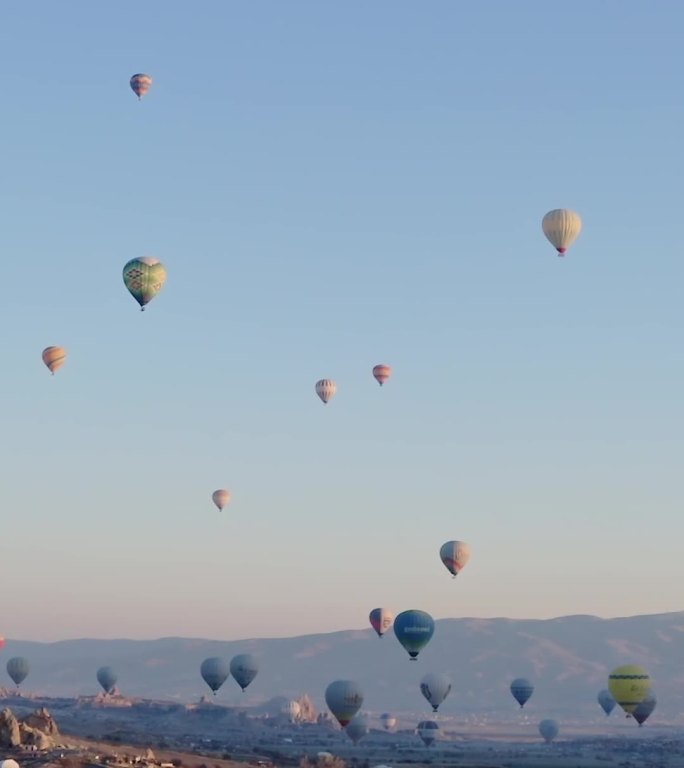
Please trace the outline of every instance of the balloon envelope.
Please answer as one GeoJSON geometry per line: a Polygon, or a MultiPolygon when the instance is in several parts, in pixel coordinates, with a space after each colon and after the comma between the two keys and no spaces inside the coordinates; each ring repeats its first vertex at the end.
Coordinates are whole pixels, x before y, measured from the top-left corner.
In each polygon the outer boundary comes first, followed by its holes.
{"type": "Polygon", "coordinates": [[[628,714],[632,714],[638,705],[647,695],[651,686],[650,676],[645,669],[637,665],[622,665],[611,672],[608,679],[608,689],[619,706],[628,714]]]}
{"type": "Polygon", "coordinates": [[[563,255],[572,244],[581,232],[582,224],[580,216],[576,213],[568,209],[555,209],[548,212],[544,217],[542,221],[542,228],[544,233],[547,238],[556,249],[559,255],[563,255]]]}
{"type": "Polygon", "coordinates": [[[259,669],[257,659],[251,654],[239,654],[232,658],[230,664],[230,673],[241,688],[244,691],[254,679],[258,673],[259,669]]]}
{"type": "Polygon", "coordinates": [[[429,614],[421,610],[412,609],[400,613],[394,620],[394,631],[397,638],[412,659],[416,659],[419,653],[427,644],[433,636],[435,628],[434,620],[429,614]]]}
{"type": "Polygon", "coordinates": [[[632,713],[634,718],[641,727],[646,720],[647,720],[654,710],[658,701],[651,690],[646,696],[637,706],[632,713]]]}
{"type": "Polygon", "coordinates": [[[513,696],[520,705],[522,709],[525,703],[529,700],[534,690],[533,684],[527,678],[515,678],[510,685],[510,689],[513,696]]]}
{"type": "Polygon", "coordinates": [[[123,268],[123,279],[127,289],[139,304],[142,310],[163,288],[167,276],[165,268],[156,257],[147,256],[130,260],[123,268]]]}
{"type": "Polygon", "coordinates": [[[211,657],[204,660],[201,665],[200,670],[201,676],[210,688],[216,694],[229,675],[229,667],[226,661],[220,658],[215,657],[211,657]]]}
{"type": "Polygon", "coordinates": [[[392,371],[390,366],[383,364],[379,364],[373,367],[373,374],[374,378],[378,381],[379,385],[381,386],[390,378],[392,371]]]}
{"type": "Polygon", "coordinates": [[[470,559],[470,547],[466,542],[455,540],[444,542],[440,549],[440,558],[447,569],[455,578],[462,569],[463,569],[470,559]]]}
{"type": "Polygon", "coordinates": [[[114,689],[118,678],[116,674],[112,668],[108,666],[105,666],[98,669],[96,675],[97,679],[101,686],[107,694],[111,694],[114,689]]]}
{"type": "Polygon", "coordinates": [[[438,711],[439,706],[444,700],[450,692],[452,685],[448,678],[444,674],[428,673],[422,679],[420,685],[421,692],[426,699],[432,706],[434,712],[438,711]]]}
{"type": "Polygon", "coordinates": [[[392,614],[387,608],[374,608],[369,615],[369,620],[371,625],[378,635],[380,637],[389,630],[392,625],[394,619],[392,614]]]}
{"type": "Polygon", "coordinates": [[[19,686],[27,676],[30,670],[30,666],[28,660],[23,657],[13,657],[8,660],[6,667],[7,673],[17,686],[19,686]]]}
{"type": "Polygon", "coordinates": [[[616,705],[616,701],[608,689],[604,689],[599,692],[597,699],[599,704],[605,713],[606,715],[610,715],[616,705]]]}
{"type": "Polygon", "coordinates": [[[148,92],[153,82],[151,76],[143,73],[137,73],[130,78],[130,87],[138,97],[140,99],[148,92]]]}
{"type": "Polygon", "coordinates": [[[42,359],[44,363],[50,371],[53,374],[64,365],[66,358],[66,351],[64,348],[57,346],[49,346],[42,351],[42,359]]]}
{"type": "Polygon", "coordinates": [[[539,732],[546,742],[549,743],[558,735],[559,729],[557,722],[552,719],[544,719],[539,724],[539,732]]]}
{"type": "Polygon", "coordinates": [[[315,388],[316,393],[325,405],[329,402],[335,394],[337,386],[333,380],[327,379],[321,379],[316,383],[315,388]]]}
{"type": "Polygon", "coordinates": [[[356,682],[347,680],[337,680],[328,685],[325,692],[325,701],[330,710],[342,727],[347,726],[349,722],[353,719],[360,709],[363,703],[363,693],[360,687],[356,682]]]}
{"type": "Polygon", "coordinates": [[[389,730],[393,729],[396,725],[397,720],[395,716],[390,713],[383,713],[380,718],[384,729],[389,730]]]}
{"type": "Polygon", "coordinates": [[[366,718],[361,715],[357,715],[349,722],[345,729],[346,732],[353,742],[355,744],[366,735],[368,734],[369,730],[368,724],[366,718]]]}
{"type": "Polygon", "coordinates": [[[417,730],[419,736],[427,747],[429,746],[434,742],[438,735],[439,731],[439,725],[434,721],[422,721],[418,723],[417,730]]]}
{"type": "Polygon", "coordinates": [[[212,496],[212,500],[219,510],[221,510],[230,503],[231,496],[230,492],[226,489],[220,489],[213,492],[212,496]]]}

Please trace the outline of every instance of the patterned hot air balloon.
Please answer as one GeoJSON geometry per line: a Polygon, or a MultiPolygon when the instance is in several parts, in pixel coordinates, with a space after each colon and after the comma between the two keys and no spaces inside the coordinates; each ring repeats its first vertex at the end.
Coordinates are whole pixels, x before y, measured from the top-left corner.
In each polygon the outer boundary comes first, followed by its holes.
{"type": "Polygon", "coordinates": [[[415,661],[419,653],[427,644],[434,634],[435,626],[433,618],[427,613],[421,610],[412,609],[402,612],[396,617],[393,625],[395,634],[400,643],[408,653],[411,660],[415,661]]]}
{"type": "Polygon", "coordinates": [[[223,659],[215,657],[210,657],[203,661],[200,668],[200,674],[215,695],[228,677],[230,673],[228,664],[223,659]]]}
{"type": "Polygon", "coordinates": [[[522,709],[533,693],[534,691],[534,686],[527,678],[515,678],[510,685],[510,689],[511,693],[522,709]]]}
{"type": "Polygon", "coordinates": [[[147,256],[130,260],[123,268],[123,280],[128,290],[138,303],[143,311],[145,307],[161,290],[165,283],[167,275],[166,270],[159,260],[154,257],[147,256]]]}
{"type": "Polygon", "coordinates": [[[419,736],[424,743],[426,747],[429,747],[436,739],[439,733],[439,725],[434,721],[420,721],[416,729],[419,736]]]}
{"type": "Polygon", "coordinates": [[[649,692],[651,685],[650,676],[642,667],[635,665],[623,665],[613,670],[610,674],[608,680],[608,688],[618,705],[630,716],[636,708],[649,692]]]}
{"type": "Polygon", "coordinates": [[[8,660],[6,667],[7,673],[18,687],[28,675],[30,670],[30,666],[28,660],[23,657],[13,657],[8,660]]]}
{"type": "Polygon", "coordinates": [[[229,504],[231,497],[230,492],[226,489],[219,489],[214,491],[212,495],[212,501],[220,511],[229,504]]]}
{"type": "Polygon", "coordinates": [[[440,559],[451,574],[455,578],[468,562],[470,558],[470,548],[468,544],[462,541],[453,540],[444,543],[440,549],[440,559]]]}
{"type": "Polygon", "coordinates": [[[373,375],[378,382],[381,387],[390,377],[392,372],[391,367],[387,365],[383,364],[379,364],[373,367],[373,375]]]}
{"type": "Polygon", "coordinates": [[[434,673],[427,673],[420,682],[420,688],[421,692],[433,708],[433,712],[437,712],[440,705],[451,691],[452,685],[445,675],[434,673]]]}
{"type": "Polygon", "coordinates": [[[566,209],[555,209],[550,211],[543,217],[542,224],[542,228],[545,235],[558,252],[559,256],[563,256],[581,232],[582,226],[582,222],[580,216],[573,211],[566,209]]]}
{"type": "Polygon", "coordinates": [[[327,379],[321,379],[316,383],[315,388],[316,393],[325,405],[336,394],[336,384],[333,380],[327,379]]]}
{"type": "Polygon", "coordinates": [[[57,346],[49,346],[42,351],[42,359],[44,363],[53,375],[58,370],[63,366],[66,358],[66,351],[64,348],[57,346]]]}
{"type": "Polygon", "coordinates": [[[327,686],[325,693],[325,700],[328,707],[343,728],[346,727],[359,711],[363,703],[364,698],[363,693],[360,687],[356,682],[347,680],[336,680],[327,686]]]}
{"type": "Polygon", "coordinates": [[[150,75],[139,73],[132,76],[130,80],[130,86],[134,92],[138,97],[139,100],[148,93],[153,81],[150,75]]]}
{"type": "Polygon", "coordinates": [[[392,614],[387,608],[374,608],[369,615],[369,620],[371,625],[380,638],[385,634],[392,625],[394,619],[392,614]]]}

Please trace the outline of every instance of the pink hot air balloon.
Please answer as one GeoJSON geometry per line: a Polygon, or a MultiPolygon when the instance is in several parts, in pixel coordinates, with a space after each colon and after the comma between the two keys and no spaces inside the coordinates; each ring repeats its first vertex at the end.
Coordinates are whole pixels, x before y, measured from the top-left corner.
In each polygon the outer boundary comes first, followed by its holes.
{"type": "Polygon", "coordinates": [[[383,364],[379,364],[374,367],[372,372],[374,377],[378,382],[381,387],[390,377],[392,372],[391,367],[387,365],[383,364]]]}
{"type": "Polygon", "coordinates": [[[139,99],[146,95],[152,84],[152,78],[148,75],[143,73],[139,73],[132,76],[130,80],[130,86],[139,99]]]}

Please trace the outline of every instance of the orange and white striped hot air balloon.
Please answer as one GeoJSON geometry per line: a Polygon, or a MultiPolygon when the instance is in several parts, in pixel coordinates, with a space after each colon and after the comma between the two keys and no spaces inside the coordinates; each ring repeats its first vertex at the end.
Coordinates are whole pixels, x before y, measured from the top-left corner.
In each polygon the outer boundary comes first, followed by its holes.
{"type": "Polygon", "coordinates": [[[42,359],[45,364],[53,375],[58,370],[63,366],[66,358],[66,351],[64,348],[57,346],[49,346],[42,351],[42,359]]]}
{"type": "Polygon", "coordinates": [[[153,82],[151,76],[143,73],[139,73],[132,76],[130,80],[130,86],[134,92],[138,97],[139,100],[147,94],[153,82]]]}
{"type": "Polygon", "coordinates": [[[316,393],[325,405],[336,394],[336,384],[333,380],[327,379],[321,379],[316,383],[315,388],[316,393]]]}
{"type": "Polygon", "coordinates": [[[381,387],[390,377],[392,373],[392,370],[390,366],[383,364],[379,364],[374,367],[372,372],[374,377],[378,382],[381,387]]]}

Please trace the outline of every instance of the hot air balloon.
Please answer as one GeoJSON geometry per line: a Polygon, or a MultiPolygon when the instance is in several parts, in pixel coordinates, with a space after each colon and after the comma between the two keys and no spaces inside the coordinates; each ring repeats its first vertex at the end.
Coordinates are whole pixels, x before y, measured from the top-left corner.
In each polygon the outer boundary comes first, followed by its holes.
{"type": "Polygon", "coordinates": [[[392,625],[394,619],[392,614],[388,609],[382,608],[374,608],[369,615],[369,620],[371,625],[379,637],[382,637],[384,633],[386,633],[392,625]]]}
{"type": "Polygon", "coordinates": [[[604,689],[599,692],[597,699],[599,704],[604,711],[607,716],[611,714],[616,705],[616,702],[608,689],[604,689]]]}
{"type": "Polygon", "coordinates": [[[628,715],[632,714],[638,705],[648,694],[651,684],[650,677],[644,668],[636,665],[624,665],[614,669],[610,674],[608,680],[608,688],[617,703],[628,715]]]}
{"type": "Polygon", "coordinates": [[[258,673],[259,668],[256,658],[250,654],[242,654],[232,657],[230,664],[230,673],[244,692],[245,690],[254,679],[258,673]]]}
{"type": "Polygon", "coordinates": [[[157,258],[149,256],[135,258],[126,263],[123,269],[123,279],[126,286],[133,297],[139,304],[142,312],[149,302],[160,292],[164,285],[167,277],[166,269],[157,258]]]}
{"type": "Polygon", "coordinates": [[[49,346],[42,351],[42,359],[44,363],[53,375],[58,370],[64,365],[66,358],[66,351],[64,348],[57,346],[49,346]]]}
{"type": "Polygon", "coordinates": [[[379,364],[374,367],[372,372],[374,377],[378,382],[381,387],[390,377],[392,373],[392,370],[390,366],[383,364],[379,364]]]}
{"type": "Polygon", "coordinates": [[[5,644],[5,639],[4,637],[0,637],[0,649],[4,648],[5,644]]]}
{"type": "Polygon", "coordinates": [[[354,744],[357,744],[364,736],[368,734],[369,730],[367,719],[361,715],[357,715],[349,722],[345,729],[346,733],[352,740],[354,744]]]}
{"type": "Polygon", "coordinates": [[[452,687],[451,683],[445,675],[434,673],[428,673],[423,678],[420,684],[420,689],[422,694],[432,706],[434,712],[437,712],[440,705],[448,695],[452,687]]]}
{"type": "Polygon", "coordinates": [[[96,676],[99,683],[105,692],[107,694],[111,694],[113,691],[117,681],[117,676],[113,669],[109,666],[103,666],[97,670],[96,676]]]}
{"type": "Polygon", "coordinates": [[[552,719],[544,719],[539,724],[539,733],[544,739],[546,743],[551,743],[556,736],[558,735],[559,729],[557,722],[552,719]]]}
{"type": "Polygon", "coordinates": [[[148,74],[139,73],[132,76],[130,80],[130,86],[139,99],[146,95],[152,84],[152,79],[148,74]]]}
{"type": "Polygon", "coordinates": [[[544,233],[547,238],[556,249],[559,255],[563,256],[581,232],[582,226],[582,222],[580,216],[576,213],[567,209],[555,209],[550,211],[543,217],[542,224],[542,228],[544,233]]]}
{"type": "Polygon", "coordinates": [[[640,728],[649,717],[654,710],[657,702],[657,700],[653,692],[651,690],[637,706],[632,713],[640,728]]]}
{"type": "Polygon", "coordinates": [[[316,393],[325,405],[329,402],[336,393],[336,384],[333,380],[327,379],[321,379],[316,383],[315,388],[316,393]]]}
{"type": "Polygon", "coordinates": [[[394,632],[401,645],[405,648],[412,660],[416,660],[419,653],[427,644],[434,634],[435,626],[434,621],[428,613],[420,610],[412,609],[401,613],[394,619],[394,632]]]}
{"type": "Polygon", "coordinates": [[[440,559],[451,574],[455,578],[468,562],[470,557],[470,549],[468,544],[462,541],[455,540],[444,543],[440,549],[440,559]]]}
{"type": "Polygon", "coordinates": [[[203,661],[200,668],[200,672],[202,677],[215,695],[229,675],[229,666],[223,659],[215,657],[210,657],[203,661]]]}
{"type": "Polygon", "coordinates": [[[6,667],[7,673],[17,686],[18,686],[22,683],[29,673],[30,667],[28,660],[23,657],[13,657],[8,660],[6,667]]]}
{"type": "Polygon", "coordinates": [[[429,747],[434,742],[438,735],[439,731],[439,725],[434,721],[420,721],[417,727],[417,733],[426,746],[429,747]]]}
{"type": "Polygon", "coordinates": [[[230,503],[231,495],[229,491],[225,489],[220,489],[213,492],[212,497],[213,502],[219,510],[224,510],[222,509],[230,503]]]}
{"type": "Polygon", "coordinates": [[[390,713],[383,713],[380,718],[384,729],[388,731],[392,730],[396,725],[397,720],[395,716],[390,713]]]}
{"type": "Polygon", "coordinates": [[[347,680],[337,680],[328,685],[325,692],[325,700],[328,707],[343,728],[353,719],[360,709],[363,703],[363,694],[359,685],[355,682],[347,680]]]}
{"type": "Polygon", "coordinates": [[[522,709],[531,696],[534,690],[533,684],[525,678],[515,678],[510,685],[510,690],[513,696],[520,705],[521,709],[522,709]]]}

